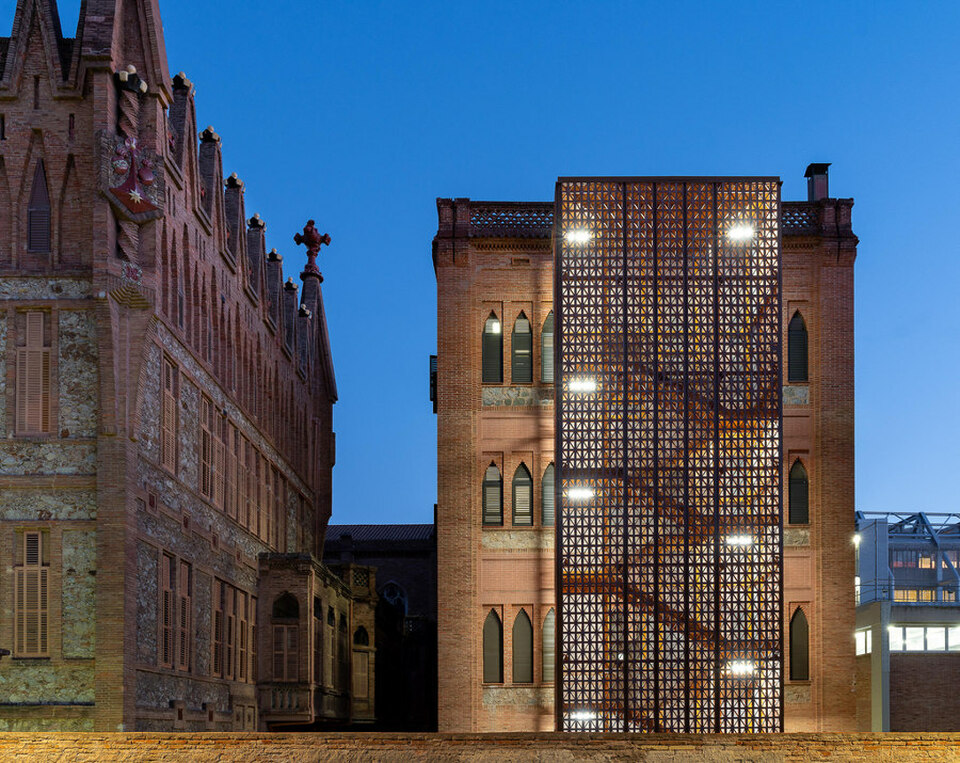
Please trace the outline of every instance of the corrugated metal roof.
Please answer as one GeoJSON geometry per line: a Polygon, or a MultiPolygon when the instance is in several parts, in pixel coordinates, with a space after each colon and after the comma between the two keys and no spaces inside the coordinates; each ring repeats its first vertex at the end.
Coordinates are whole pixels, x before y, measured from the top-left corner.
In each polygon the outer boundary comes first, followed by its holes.
{"type": "Polygon", "coordinates": [[[327,543],[338,542],[342,535],[350,535],[354,542],[379,541],[424,541],[432,539],[434,532],[434,524],[330,524],[327,530],[326,539],[327,543]]]}

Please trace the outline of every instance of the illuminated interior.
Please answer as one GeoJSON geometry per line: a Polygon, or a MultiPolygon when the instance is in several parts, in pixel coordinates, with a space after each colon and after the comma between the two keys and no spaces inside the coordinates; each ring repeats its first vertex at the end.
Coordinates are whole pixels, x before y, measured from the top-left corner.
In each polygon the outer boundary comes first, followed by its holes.
{"type": "Polygon", "coordinates": [[[555,250],[557,494],[561,497],[558,521],[558,729],[571,731],[773,732],[782,730],[781,559],[781,387],[779,182],[776,178],[690,179],[560,179],[557,185],[555,250]]]}

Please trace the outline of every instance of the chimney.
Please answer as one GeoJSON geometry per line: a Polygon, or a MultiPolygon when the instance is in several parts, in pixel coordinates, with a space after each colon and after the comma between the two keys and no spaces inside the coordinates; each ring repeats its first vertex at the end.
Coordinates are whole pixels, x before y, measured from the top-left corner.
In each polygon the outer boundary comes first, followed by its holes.
{"type": "Polygon", "coordinates": [[[828,169],[831,163],[810,163],[806,169],[805,176],[807,178],[808,192],[808,201],[812,202],[824,199],[829,198],[828,183],[828,169]]]}

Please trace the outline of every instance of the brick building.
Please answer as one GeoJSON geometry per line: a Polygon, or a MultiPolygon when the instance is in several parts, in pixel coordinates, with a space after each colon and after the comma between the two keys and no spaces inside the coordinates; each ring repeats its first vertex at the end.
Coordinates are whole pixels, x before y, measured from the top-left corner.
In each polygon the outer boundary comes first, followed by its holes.
{"type": "Polygon", "coordinates": [[[63,38],[55,0],[17,0],[11,37],[0,38],[0,493],[0,647],[13,653],[0,662],[0,729],[151,730],[236,730],[372,721],[374,575],[339,578],[317,561],[331,507],[332,407],[337,397],[315,252],[330,240],[308,225],[300,238],[310,251],[301,289],[283,274],[282,256],[266,248],[263,219],[245,212],[243,182],[233,173],[224,182],[219,137],[211,127],[197,134],[193,87],[185,75],[169,76],[157,0],[86,0],[74,39],[63,38]]]}
{"type": "MultiPolygon", "coordinates": [[[[441,731],[553,730],[556,627],[553,344],[554,254],[554,203],[438,199],[439,227],[432,246],[437,285],[438,335],[436,382],[438,425],[438,581],[439,727],[441,731]]],[[[853,271],[857,240],[851,229],[852,200],[829,197],[826,164],[808,167],[808,201],[781,203],[782,406],[784,727],[786,731],[855,729],[854,606],[850,583],[854,570],[853,271]]]]}

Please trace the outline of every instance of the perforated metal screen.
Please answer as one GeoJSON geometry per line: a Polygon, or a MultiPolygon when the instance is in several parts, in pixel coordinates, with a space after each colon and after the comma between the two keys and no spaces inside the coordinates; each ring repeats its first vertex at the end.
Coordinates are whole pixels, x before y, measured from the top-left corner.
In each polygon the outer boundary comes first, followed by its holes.
{"type": "Polygon", "coordinates": [[[636,179],[559,179],[555,213],[558,557],[558,728],[568,731],[774,732],[782,729],[780,225],[779,182],[776,178],[636,179]]]}

